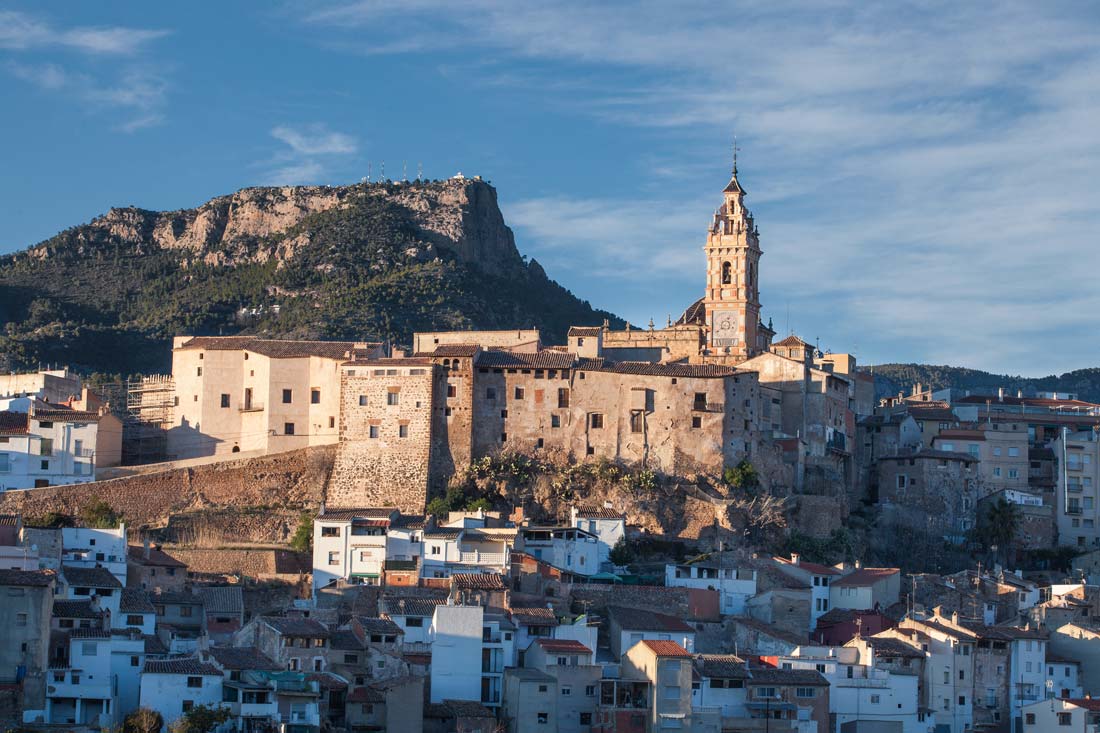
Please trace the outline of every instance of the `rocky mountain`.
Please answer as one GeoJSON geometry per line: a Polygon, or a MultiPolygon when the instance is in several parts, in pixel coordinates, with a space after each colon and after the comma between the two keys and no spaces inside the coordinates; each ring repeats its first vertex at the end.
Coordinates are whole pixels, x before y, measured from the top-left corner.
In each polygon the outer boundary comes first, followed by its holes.
{"type": "Polygon", "coordinates": [[[994,394],[1001,386],[1010,394],[1016,394],[1017,390],[1071,393],[1076,393],[1080,399],[1100,403],[1100,368],[1089,368],[1038,378],[994,374],[988,372],[958,367],[918,364],[885,364],[874,366],[873,370],[877,397],[895,395],[899,392],[910,393],[913,385],[918,383],[936,389],[951,387],[979,393],[994,394]]]}
{"type": "Polygon", "coordinates": [[[168,339],[175,334],[261,334],[273,337],[409,341],[414,330],[540,327],[549,339],[561,340],[570,324],[622,323],[608,312],[596,310],[547,277],[540,264],[521,255],[499,209],[495,189],[480,180],[451,180],[435,182],[365,184],[340,187],[249,188],[210,200],[197,208],[166,212],[123,207],[0,260],[0,369],[17,369],[55,362],[88,371],[126,374],[167,370],[169,363],[168,339]]]}

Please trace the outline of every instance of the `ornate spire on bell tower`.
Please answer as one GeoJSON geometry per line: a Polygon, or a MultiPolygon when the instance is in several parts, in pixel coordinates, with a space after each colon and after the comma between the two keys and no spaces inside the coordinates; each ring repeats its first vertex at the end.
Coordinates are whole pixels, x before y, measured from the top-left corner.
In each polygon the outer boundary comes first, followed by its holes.
{"type": "Polygon", "coordinates": [[[711,355],[727,357],[734,361],[751,358],[765,348],[758,342],[758,331],[760,307],[758,285],[758,263],[761,252],[753,217],[744,206],[745,190],[738,178],[738,149],[735,139],[733,149],[733,163],[730,181],[723,190],[724,202],[715,213],[704,248],[707,255],[707,288],[704,301],[708,333],[707,346],[711,355]]]}

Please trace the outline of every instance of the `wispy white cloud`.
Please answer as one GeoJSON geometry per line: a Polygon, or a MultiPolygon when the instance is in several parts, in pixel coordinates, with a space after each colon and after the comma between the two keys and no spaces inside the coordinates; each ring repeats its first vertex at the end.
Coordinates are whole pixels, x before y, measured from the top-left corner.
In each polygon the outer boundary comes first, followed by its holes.
{"type": "Polygon", "coordinates": [[[56,27],[39,18],[21,12],[0,10],[0,51],[7,51],[10,58],[4,66],[12,76],[48,92],[63,94],[94,109],[112,110],[124,116],[115,129],[130,133],[162,122],[167,82],[154,71],[155,66],[135,59],[154,41],[166,35],[168,31],[111,26],[56,27]],[[88,56],[119,57],[114,61],[93,67],[84,62],[88,56]],[[66,52],[70,58],[65,63],[55,59],[66,52]]]}
{"type": "Polygon", "coordinates": [[[144,29],[115,26],[57,28],[40,19],[18,11],[0,10],[0,48],[16,50],[27,50],[47,48],[59,48],[94,54],[123,55],[134,54],[153,41],[168,34],[165,30],[144,29]]]}
{"type": "Polygon", "coordinates": [[[858,342],[865,360],[924,359],[1032,374],[1095,365],[1095,351],[1073,345],[1100,303],[1092,275],[1100,266],[1094,235],[1100,225],[1100,137],[1095,132],[1100,113],[1100,52],[1096,13],[1068,4],[998,3],[995,7],[936,1],[882,6],[862,3],[783,0],[765,5],[584,3],[526,4],[481,0],[460,5],[422,0],[413,4],[375,1],[330,4],[305,14],[305,23],[346,47],[400,52],[419,48],[457,49],[455,62],[441,65],[456,83],[540,89],[545,103],[610,124],[643,128],[663,141],[663,151],[644,160],[649,176],[634,189],[595,198],[567,193],[504,204],[524,246],[569,286],[641,323],[653,313],[655,292],[688,298],[701,287],[703,231],[715,200],[728,136],[735,130],[745,149],[743,169],[766,251],[761,273],[766,312],[778,318],[789,302],[793,325],[841,349],[858,342]],[[496,64],[468,60],[470,48],[495,49],[496,64]],[[548,74],[561,81],[552,86],[537,83],[548,74]]]}
{"type": "Polygon", "coordinates": [[[322,124],[313,124],[301,129],[296,129],[286,126],[278,126],[272,129],[271,135],[277,139],[285,143],[296,153],[303,155],[345,154],[357,152],[357,145],[355,139],[349,135],[329,130],[322,124]]]}
{"type": "Polygon", "coordinates": [[[358,141],[353,136],[332,130],[322,123],[314,123],[298,127],[279,124],[270,131],[271,136],[286,146],[274,152],[272,158],[261,165],[266,171],[264,180],[273,185],[283,185],[319,182],[330,170],[333,165],[357,153],[358,141]]]}

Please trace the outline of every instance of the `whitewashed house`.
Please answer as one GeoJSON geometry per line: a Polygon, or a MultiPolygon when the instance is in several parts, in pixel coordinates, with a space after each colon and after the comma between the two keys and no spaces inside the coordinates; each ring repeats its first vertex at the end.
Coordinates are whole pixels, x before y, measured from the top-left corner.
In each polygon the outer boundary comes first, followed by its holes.
{"type": "Polygon", "coordinates": [[[624,540],[626,535],[626,521],[624,515],[609,508],[580,507],[572,506],[570,512],[570,520],[572,526],[586,531],[596,536],[599,542],[599,559],[601,563],[609,563],[609,553],[620,540],[624,540]]]}
{"type": "Polygon", "coordinates": [[[67,657],[64,661],[52,663],[47,673],[46,722],[55,725],[90,726],[94,728],[111,728],[118,720],[115,678],[112,673],[111,634],[103,629],[78,628],[69,632],[67,657]]]}
{"type": "Polygon", "coordinates": [[[757,579],[756,570],[749,568],[736,568],[714,560],[706,560],[688,564],[666,564],[665,585],[669,587],[681,587],[716,590],[719,594],[720,602],[720,613],[727,615],[746,615],[746,601],[757,594],[757,579]]]}
{"type": "Polygon", "coordinates": [[[0,412],[0,491],[82,483],[94,481],[97,462],[97,443],[101,422],[110,424],[104,426],[104,433],[121,438],[121,421],[106,413],[39,407],[34,401],[25,410],[11,409],[0,412]]]}
{"type": "Polygon", "coordinates": [[[484,619],[484,609],[480,606],[439,605],[435,608],[429,634],[432,644],[432,656],[430,684],[430,702],[438,703],[444,700],[461,700],[480,701],[482,696],[480,668],[484,619]]]}
{"type": "Polygon", "coordinates": [[[600,542],[597,536],[585,530],[574,527],[523,527],[516,536],[515,549],[524,552],[557,568],[579,575],[593,575],[600,572],[600,542]]]}
{"type": "Polygon", "coordinates": [[[223,706],[223,674],[217,667],[193,657],[159,660],[147,660],[143,669],[140,694],[140,706],[154,710],[161,714],[166,728],[169,728],[187,712],[197,705],[223,706]]]}
{"type": "Polygon", "coordinates": [[[62,564],[66,566],[88,568],[105,568],[124,586],[127,581],[127,532],[125,523],[120,523],[117,528],[107,528],[67,527],[62,529],[62,564]]]}

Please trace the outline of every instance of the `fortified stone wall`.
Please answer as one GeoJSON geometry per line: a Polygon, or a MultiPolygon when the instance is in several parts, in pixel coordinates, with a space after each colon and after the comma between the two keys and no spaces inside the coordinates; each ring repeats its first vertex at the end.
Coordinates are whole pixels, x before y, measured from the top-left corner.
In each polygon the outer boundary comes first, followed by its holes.
{"type": "Polygon", "coordinates": [[[21,513],[27,516],[39,516],[52,512],[75,515],[93,499],[102,499],[123,515],[130,528],[167,526],[170,515],[214,507],[263,507],[288,510],[310,509],[319,505],[332,465],[334,449],[331,445],[311,448],[266,456],[75,485],[11,491],[0,494],[0,513],[21,513]]]}
{"type": "Polygon", "coordinates": [[[429,490],[432,434],[432,413],[437,381],[431,364],[424,359],[386,360],[344,368],[341,393],[340,434],[332,477],[326,497],[327,505],[335,507],[393,506],[412,513],[423,511],[429,490]]]}

